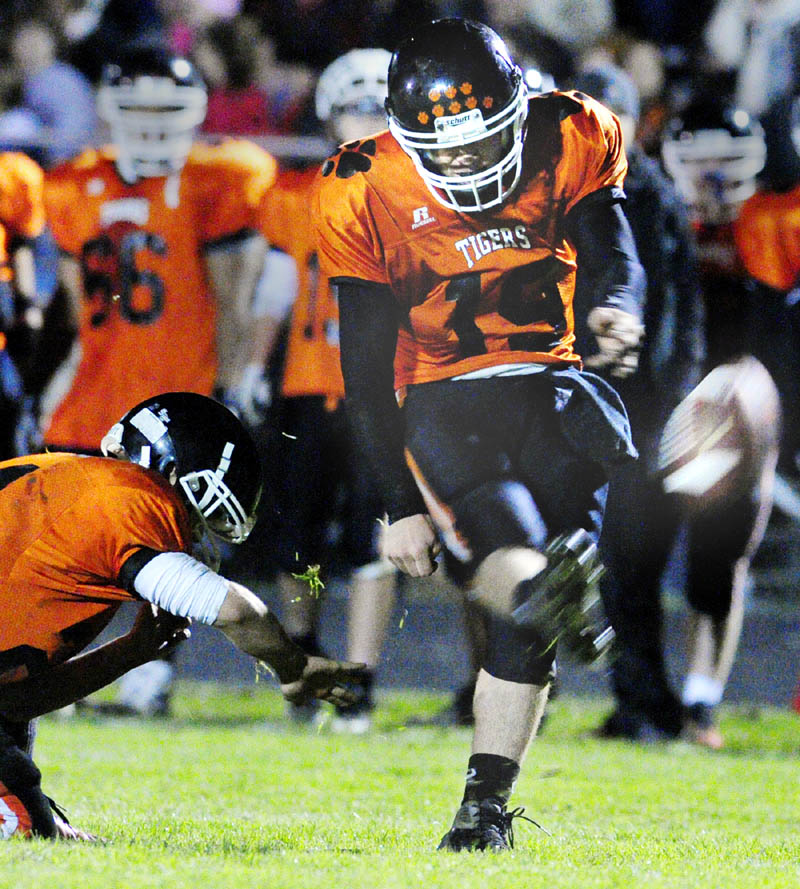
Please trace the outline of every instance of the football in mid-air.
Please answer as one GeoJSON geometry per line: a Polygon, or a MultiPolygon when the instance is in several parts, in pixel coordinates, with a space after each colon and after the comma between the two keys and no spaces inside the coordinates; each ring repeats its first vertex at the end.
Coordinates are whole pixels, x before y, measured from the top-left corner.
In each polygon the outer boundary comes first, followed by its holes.
{"type": "Polygon", "coordinates": [[[665,491],[682,497],[690,508],[701,508],[736,497],[757,483],[767,462],[775,456],[779,434],[780,414],[779,397],[773,380],[762,364],[750,355],[733,362],[720,365],[711,371],[673,411],[663,430],[659,446],[658,469],[665,491]]]}

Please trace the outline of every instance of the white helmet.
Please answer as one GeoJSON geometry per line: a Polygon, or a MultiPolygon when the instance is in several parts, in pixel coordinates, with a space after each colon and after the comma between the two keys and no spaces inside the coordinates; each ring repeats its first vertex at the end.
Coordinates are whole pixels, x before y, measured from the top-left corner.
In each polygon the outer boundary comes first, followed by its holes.
{"type": "Polygon", "coordinates": [[[181,169],[189,153],[197,129],[205,118],[207,103],[206,88],[192,63],[158,48],[131,50],[118,62],[106,66],[98,92],[98,114],[109,124],[112,141],[118,149],[117,163],[121,174],[127,181],[143,178],[169,175],[181,169]]]}
{"type": "Polygon", "coordinates": [[[353,49],[339,57],[324,69],[318,80],[315,93],[315,108],[318,119],[326,123],[337,110],[352,108],[358,113],[370,114],[383,109],[387,93],[388,70],[391,54],[387,50],[378,48],[353,49]]]}

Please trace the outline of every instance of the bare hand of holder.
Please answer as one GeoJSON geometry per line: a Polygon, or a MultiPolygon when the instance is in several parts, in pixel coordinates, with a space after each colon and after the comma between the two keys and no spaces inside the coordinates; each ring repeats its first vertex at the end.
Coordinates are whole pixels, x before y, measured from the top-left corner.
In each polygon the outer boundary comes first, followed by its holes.
{"type": "Polygon", "coordinates": [[[623,379],[630,376],[636,371],[644,334],[644,328],[637,316],[616,308],[608,307],[596,307],[588,315],[587,324],[597,340],[599,352],[586,358],[583,363],[588,369],[601,370],[608,369],[612,377],[623,379]]]}

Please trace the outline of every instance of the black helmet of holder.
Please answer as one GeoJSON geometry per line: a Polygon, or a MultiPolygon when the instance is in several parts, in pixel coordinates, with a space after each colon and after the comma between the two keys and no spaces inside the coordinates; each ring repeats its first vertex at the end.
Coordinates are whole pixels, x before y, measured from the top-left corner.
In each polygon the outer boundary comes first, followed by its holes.
{"type": "Polygon", "coordinates": [[[393,136],[415,164],[416,169],[438,202],[449,208],[464,212],[477,212],[502,204],[515,188],[521,176],[524,129],[528,106],[525,80],[519,67],[513,62],[503,41],[490,27],[467,19],[447,18],[431,22],[401,42],[393,54],[389,70],[386,107],[393,136]]]}
{"type": "Polygon", "coordinates": [[[104,455],[127,460],[158,472],[174,486],[200,518],[203,526],[228,542],[242,543],[254,527],[262,486],[260,462],[254,442],[240,421],[231,411],[213,399],[192,392],[169,392],[146,399],[127,412],[109,431],[100,445],[104,455]]]}

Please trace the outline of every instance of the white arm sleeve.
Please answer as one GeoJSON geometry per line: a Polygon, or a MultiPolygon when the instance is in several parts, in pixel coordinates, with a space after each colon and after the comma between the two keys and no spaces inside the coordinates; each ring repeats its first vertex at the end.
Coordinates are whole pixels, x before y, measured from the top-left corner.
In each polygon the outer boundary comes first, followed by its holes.
{"type": "Polygon", "coordinates": [[[251,308],[251,313],[254,318],[269,317],[283,322],[288,316],[297,296],[299,285],[298,266],[293,258],[277,248],[272,248],[267,252],[260,277],[256,285],[251,308]]]}
{"type": "Polygon", "coordinates": [[[228,591],[228,581],[188,554],[176,552],[160,553],[145,564],[134,579],[134,588],[143,599],[174,615],[185,617],[210,625],[215,622],[228,591]]]}

